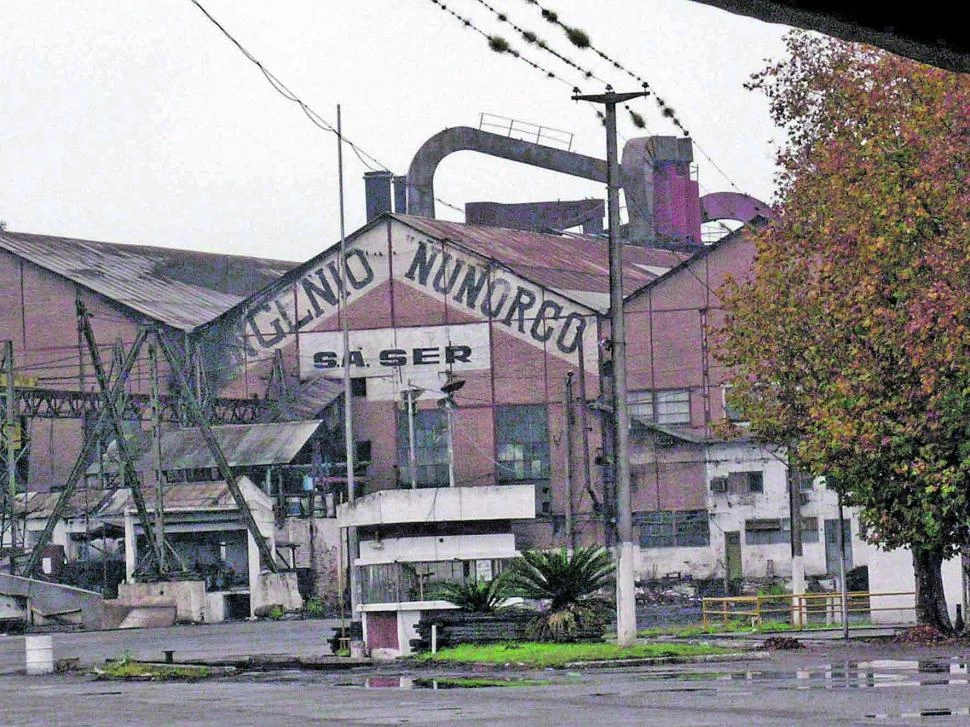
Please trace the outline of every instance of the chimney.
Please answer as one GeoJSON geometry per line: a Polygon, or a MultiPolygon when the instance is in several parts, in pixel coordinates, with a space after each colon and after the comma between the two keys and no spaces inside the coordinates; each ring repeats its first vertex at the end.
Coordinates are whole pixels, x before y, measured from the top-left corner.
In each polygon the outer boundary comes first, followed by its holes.
{"type": "Polygon", "coordinates": [[[391,181],[393,174],[389,171],[376,171],[364,173],[366,209],[367,223],[383,213],[391,211],[391,181]]]}
{"type": "Polygon", "coordinates": [[[393,177],[394,207],[394,211],[399,214],[407,214],[406,196],[407,184],[407,177],[404,175],[398,175],[393,177]]]}

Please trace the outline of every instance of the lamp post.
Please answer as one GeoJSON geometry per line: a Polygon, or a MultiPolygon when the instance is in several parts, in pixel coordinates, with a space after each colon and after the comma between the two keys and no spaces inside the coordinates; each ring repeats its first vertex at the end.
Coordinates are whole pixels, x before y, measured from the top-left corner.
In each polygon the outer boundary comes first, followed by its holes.
{"type": "Polygon", "coordinates": [[[647,94],[645,92],[617,93],[609,85],[605,94],[575,95],[572,99],[604,104],[605,108],[607,160],[609,265],[611,334],[613,373],[613,419],[614,447],[612,464],[616,494],[616,556],[617,562],[616,577],[617,639],[619,646],[632,646],[636,636],[635,593],[629,458],[629,413],[627,407],[626,365],[625,354],[626,347],[622,284],[622,253],[619,238],[619,169],[616,134],[616,105],[647,94]]]}
{"type": "Polygon", "coordinates": [[[415,401],[425,390],[414,386],[409,378],[407,384],[408,388],[403,394],[407,408],[408,424],[409,450],[409,464],[411,488],[417,489],[415,434],[415,401]]]}

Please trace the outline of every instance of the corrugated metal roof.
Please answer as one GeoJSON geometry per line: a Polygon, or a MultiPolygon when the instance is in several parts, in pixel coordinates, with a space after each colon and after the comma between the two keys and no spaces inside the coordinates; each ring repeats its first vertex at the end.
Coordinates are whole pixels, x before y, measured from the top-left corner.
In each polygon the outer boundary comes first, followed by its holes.
{"type": "MultiPolygon", "coordinates": [[[[236,503],[224,481],[167,484],[163,489],[164,510],[222,510],[231,511],[237,509],[236,503]]],[[[119,518],[135,507],[129,488],[117,488],[108,490],[78,490],[71,498],[63,513],[64,520],[87,516],[94,518],[119,518]]],[[[27,503],[27,518],[32,519],[47,519],[53,511],[59,492],[29,493],[27,503]]],[[[248,478],[240,477],[238,482],[248,502],[258,490],[248,478]]],[[[145,499],[149,512],[154,509],[154,493],[145,499]]]]}
{"type": "MultiPolygon", "coordinates": [[[[477,226],[429,218],[394,214],[393,218],[431,237],[454,242],[474,252],[497,261],[521,276],[545,287],[562,292],[571,291],[609,292],[608,244],[605,239],[580,235],[558,235],[495,227],[477,226]]],[[[690,257],[688,253],[626,245],[622,249],[624,294],[629,294],[690,257]]]]}
{"type": "MultiPolygon", "coordinates": [[[[257,424],[219,425],[210,428],[231,467],[282,464],[290,463],[321,425],[321,420],[257,424]]],[[[216,463],[198,428],[181,428],[163,431],[161,445],[163,470],[214,468],[216,463]]],[[[144,433],[128,442],[137,460],[136,468],[145,472],[153,466],[149,440],[144,433]]],[[[104,456],[104,472],[117,472],[119,462],[116,442],[112,442],[104,456]]],[[[97,476],[99,464],[96,462],[87,469],[87,476],[97,476]]]]}
{"type": "Polygon", "coordinates": [[[0,248],[53,272],[149,317],[179,329],[189,330],[214,318],[294,267],[296,263],[266,259],[143,246],[117,244],[42,235],[0,231],[0,248]]]}

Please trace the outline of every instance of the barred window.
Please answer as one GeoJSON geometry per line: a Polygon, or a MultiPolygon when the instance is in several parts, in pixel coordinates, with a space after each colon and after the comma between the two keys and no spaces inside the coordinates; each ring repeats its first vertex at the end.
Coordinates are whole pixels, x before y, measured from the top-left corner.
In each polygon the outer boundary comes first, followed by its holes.
{"type": "MultiPolygon", "coordinates": [[[[434,487],[448,484],[448,438],[446,413],[441,409],[417,410],[414,415],[414,429],[416,472],[416,480],[419,487],[434,487]]],[[[402,484],[409,484],[411,480],[409,457],[409,428],[407,412],[398,411],[398,464],[402,484]]]]}
{"type": "Polygon", "coordinates": [[[705,547],[710,545],[710,532],[709,515],[707,510],[690,510],[686,511],[669,511],[641,512],[635,514],[635,522],[640,526],[640,545],[645,548],[688,547],[705,547]]]}
{"type": "Polygon", "coordinates": [[[550,460],[547,413],[546,407],[541,405],[496,406],[496,425],[498,476],[498,481],[503,482],[545,479],[549,478],[550,460]]]}

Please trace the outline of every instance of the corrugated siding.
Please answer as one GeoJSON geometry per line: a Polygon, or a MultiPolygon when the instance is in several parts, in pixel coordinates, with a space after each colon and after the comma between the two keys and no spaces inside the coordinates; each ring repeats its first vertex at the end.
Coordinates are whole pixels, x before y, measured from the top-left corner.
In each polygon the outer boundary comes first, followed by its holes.
{"type": "Polygon", "coordinates": [[[0,233],[0,248],[62,276],[149,317],[179,329],[189,330],[214,318],[257,290],[268,284],[296,265],[289,262],[161,248],[126,245],[4,231],[0,233]]]}

